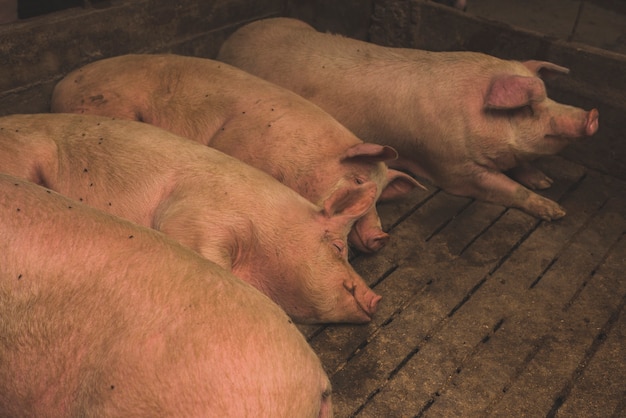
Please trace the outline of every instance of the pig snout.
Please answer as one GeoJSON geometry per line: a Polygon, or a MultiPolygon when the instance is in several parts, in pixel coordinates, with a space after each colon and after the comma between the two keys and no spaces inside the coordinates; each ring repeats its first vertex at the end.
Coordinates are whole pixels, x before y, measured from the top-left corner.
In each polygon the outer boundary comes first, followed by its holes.
{"type": "Polygon", "coordinates": [[[356,221],[353,226],[348,236],[348,240],[353,247],[362,252],[367,253],[373,253],[383,248],[388,242],[390,238],[388,234],[382,230],[381,222],[375,207],[374,207],[356,221]]]}
{"type": "Polygon", "coordinates": [[[388,242],[390,238],[389,234],[386,233],[380,229],[374,229],[367,231],[361,231],[356,224],[349,234],[348,241],[358,250],[365,253],[373,253],[383,248],[388,242]]]}
{"type": "Polygon", "coordinates": [[[359,310],[356,314],[357,317],[355,322],[369,322],[377,310],[377,306],[382,297],[369,288],[365,283],[358,283],[353,280],[344,282],[344,287],[349,293],[353,295],[359,310]]]}
{"type": "Polygon", "coordinates": [[[568,138],[578,138],[595,134],[599,126],[599,113],[597,109],[593,109],[587,112],[579,109],[575,114],[563,114],[553,116],[550,121],[552,135],[568,138]]]}
{"type": "Polygon", "coordinates": [[[591,136],[597,132],[599,125],[599,113],[597,109],[592,109],[589,113],[588,111],[585,127],[585,132],[587,136],[591,136]]]}

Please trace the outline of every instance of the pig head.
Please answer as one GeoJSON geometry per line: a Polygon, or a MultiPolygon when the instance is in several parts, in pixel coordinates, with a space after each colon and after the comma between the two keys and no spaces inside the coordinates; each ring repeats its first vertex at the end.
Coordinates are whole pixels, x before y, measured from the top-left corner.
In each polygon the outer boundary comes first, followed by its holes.
{"type": "MultiPolygon", "coordinates": [[[[53,112],[87,113],[141,121],[155,125],[182,136],[217,149],[267,172],[319,206],[335,189],[348,183],[374,181],[378,187],[378,195],[393,198],[411,190],[419,184],[411,177],[401,172],[388,169],[385,163],[398,157],[394,149],[386,145],[367,145],[320,108],[292,92],[220,62],[206,59],[173,55],[127,55],[97,61],[70,73],[55,86],[51,108],[53,112]]],[[[349,241],[360,251],[371,252],[384,246],[389,237],[382,229],[374,205],[363,219],[357,220],[349,241]]]]}
{"type": "Polygon", "coordinates": [[[568,72],[566,68],[548,62],[538,61],[516,62],[474,52],[431,52],[412,49],[384,47],[340,36],[318,32],[304,22],[287,18],[276,18],[254,22],[240,28],[222,46],[218,59],[294,91],[320,106],[365,141],[394,146],[400,157],[389,165],[431,181],[448,192],[520,209],[543,220],[559,219],[566,211],[558,204],[531,191],[551,186],[552,180],[529,163],[535,157],[558,153],[573,140],[594,134],[598,128],[598,110],[588,111],[558,103],[548,98],[541,76],[568,72]]]}
{"type": "Polygon", "coordinates": [[[347,236],[354,222],[365,214],[375,203],[377,187],[373,181],[343,185],[335,190],[317,206],[265,173],[221,152],[177,136],[160,128],[143,123],[88,115],[64,114],[38,114],[32,115],[13,115],[0,118],[0,166],[4,172],[38,183],[83,203],[163,232],[250,283],[268,295],[298,322],[366,322],[370,320],[380,299],[348,263],[347,236]]]}
{"type": "Polygon", "coordinates": [[[0,382],[0,416],[84,416],[88,417],[143,416],[254,416],[332,417],[331,386],[318,358],[286,314],[263,294],[230,273],[160,233],[97,210],[26,181],[0,173],[0,327],[2,331],[0,382]]]}

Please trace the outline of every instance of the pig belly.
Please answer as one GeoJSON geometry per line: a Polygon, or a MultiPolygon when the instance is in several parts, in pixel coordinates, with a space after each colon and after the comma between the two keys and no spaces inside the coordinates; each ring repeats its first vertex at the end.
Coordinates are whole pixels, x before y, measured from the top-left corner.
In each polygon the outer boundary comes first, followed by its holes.
{"type": "Polygon", "coordinates": [[[0,416],[79,416],[96,417],[137,416],[281,416],[315,417],[332,415],[329,381],[316,355],[283,311],[265,296],[221,268],[157,232],[144,228],[68,199],[34,184],[0,173],[0,268],[0,325],[3,341],[0,345],[0,416]]]}

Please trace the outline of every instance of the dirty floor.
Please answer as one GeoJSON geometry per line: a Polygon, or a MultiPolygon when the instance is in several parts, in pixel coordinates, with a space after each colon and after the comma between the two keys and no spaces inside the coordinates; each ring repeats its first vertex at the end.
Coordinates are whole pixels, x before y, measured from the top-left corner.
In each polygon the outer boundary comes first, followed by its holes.
{"type": "MultiPolygon", "coordinates": [[[[551,223],[539,221],[519,211],[451,195],[431,186],[428,191],[416,191],[406,199],[378,206],[386,229],[393,239],[378,255],[354,255],[353,265],[383,298],[372,324],[358,325],[301,326],[325,366],[334,386],[335,414],[340,417],[626,417],[626,275],[626,182],[555,156],[541,160],[536,164],[555,180],[552,188],[540,193],[557,201],[568,210],[565,218],[551,223]]],[[[468,13],[482,4],[510,3],[491,0],[470,0],[468,13]]],[[[514,10],[509,16],[519,18],[523,10],[514,10]]],[[[577,7],[580,2],[566,0],[577,7]]],[[[601,123],[624,124],[605,120],[601,123]]]]}
{"type": "Polygon", "coordinates": [[[558,157],[542,160],[540,165],[556,182],[545,196],[558,200],[568,211],[566,218],[550,223],[539,221],[521,212],[450,195],[437,189],[415,192],[407,200],[379,205],[385,228],[392,234],[393,241],[375,256],[358,256],[352,261],[356,268],[384,298],[372,323],[365,326],[302,327],[327,369],[334,385],[336,414],[340,417],[462,417],[485,416],[520,417],[525,416],[626,417],[626,282],[623,271],[626,266],[626,183],[578,166],[558,157]]]}

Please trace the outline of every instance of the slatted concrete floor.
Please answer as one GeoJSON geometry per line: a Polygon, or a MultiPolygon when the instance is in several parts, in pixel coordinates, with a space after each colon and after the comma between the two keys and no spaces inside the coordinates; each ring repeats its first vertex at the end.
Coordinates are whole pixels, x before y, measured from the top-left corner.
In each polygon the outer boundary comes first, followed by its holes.
{"type": "Polygon", "coordinates": [[[377,255],[355,255],[353,265],[383,298],[373,322],[367,325],[305,326],[301,328],[322,360],[334,386],[335,414],[340,417],[462,417],[485,416],[519,417],[552,416],[577,417],[626,417],[626,278],[626,182],[589,170],[557,156],[541,160],[539,166],[556,181],[551,189],[541,194],[559,201],[568,211],[566,218],[550,223],[539,221],[521,212],[451,195],[432,187],[427,191],[415,191],[409,198],[379,206],[385,229],[391,232],[392,242],[377,255]]]}

